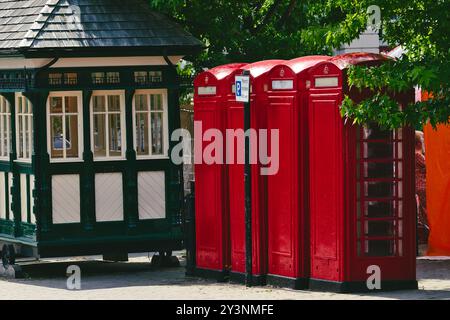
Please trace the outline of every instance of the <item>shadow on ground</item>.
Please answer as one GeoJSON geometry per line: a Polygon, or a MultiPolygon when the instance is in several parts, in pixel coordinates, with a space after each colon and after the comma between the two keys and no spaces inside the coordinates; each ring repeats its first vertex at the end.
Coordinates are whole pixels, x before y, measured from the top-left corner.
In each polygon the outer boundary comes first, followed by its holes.
{"type": "MultiPolygon", "coordinates": [[[[43,261],[23,264],[22,268],[28,277],[24,279],[9,280],[21,284],[56,289],[67,289],[67,279],[66,270],[71,265],[77,265],[81,268],[82,290],[106,289],[130,287],[170,286],[185,287],[194,285],[203,287],[218,286],[216,282],[197,278],[185,277],[185,258],[179,255],[181,266],[174,268],[153,268],[147,256],[141,256],[128,262],[105,262],[100,259],[80,260],[68,260],[47,262],[43,261]]],[[[417,276],[419,280],[419,290],[365,293],[360,295],[354,294],[351,298],[363,297],[367,298],[416,299],[450,299],[450,260],[426,260],[418,259],[417,264],[417,276]]],[[[296,299],[296,293],[302,296],[313,293],[308,291],[297,291],[286,289],[281,289],[286,293],[291,290],[293,299],[296,299]]],[[[239,290],[242,286],[234,284],[220,284],[227,288],[239,290]]],[[[345,298],[345,295],[332,295],[328,293],[322,296],[337,299],[345,298]]],[[[259,287],[254,290],[276,291],[280,289],[269,287],[259,287]]],[[[312,299],[322,298],[321,294],[315,293],[312,299]]],[[[272,297],[276,298],[276,294],[272,297]]]]}

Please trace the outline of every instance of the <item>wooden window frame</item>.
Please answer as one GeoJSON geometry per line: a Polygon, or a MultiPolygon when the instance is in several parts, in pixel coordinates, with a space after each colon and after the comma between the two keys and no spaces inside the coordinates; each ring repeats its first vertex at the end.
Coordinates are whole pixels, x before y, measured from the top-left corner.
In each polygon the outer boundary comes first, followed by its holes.
{"type": "MultiPolygon", "coordinates": [[[[46,106],[47,110],[46,114],[47,126],[47,146],[51,164],[52,163],[71,162],[82,162],[83,160],[82,156],[84,148],[83,145],[83,106],[82,91],[55,91],[50,93],[48,97],[46,106]],[[67,151],[63,143],[63,158],[52,158],[52,143],[51,116],[56,114],[52,114],[50,110],[50,102],[51,98],[57,97],[61,97],[63,101],[62,111],[61,115],[63,118],[63,137],[65,137],[66,122],[65,101],[64,97],[77,97],[78,102],[77,107],[78,109],[76,114],[78,121],[78,157],[74,158],[67,158],[67,151]]],[[[69,115],[74,115],[73,113],[69,113],[69,115]]]]}
{"type": "Polygon", "coordinates": [[[11,106],[9,102],[5,97],[0,95],[0,103],[6,107],[5,111],[0,111],[0,161],[9,161],[10,157],[11,147],[11,137],[12,133],[11,120],[11,106]],[[6,116],[6,129],[4,126],[5,123],[4,119],[6,116]],[[5,140],[4,139],[6,132],[6,146],[4,144],[5,140]],[[3,155],[5,150],[6,147],[6,157],[3,155]]]}
{"type": "Polygon", "coordinates": [[[125,111],[126,107],[125,102],[125,90],[97,90],[93,91],[90,102],[90,129],[91,149],[95,162],[108,161],[122,161],[126,160],[126,137],[127,131],[125,115],[125,111]],[[113,96],[117,94],[120,98],[120,110],[121,132],[121,156],[109,156],[109,119],[108,115],[112,113],[108,109],[108,96],[113,96]],[[105,146],[107,155],[104,157],[95,157],[94,134],[94,114],[105,114],[106,142],[106,146],[105,146]],[[105,112],[94,112],[94,107],[93,102],[95,96],[105,96],[105,112]]]}
{"type": "Polygon", "coordinates": [[[32,163],[32,158],[34,141],[33,136],[34,127],[33,122],[33,105],[30,100],[21,93],[16,93],[15,97],[16,103],[16,112],[15,116],[16,130],[16,142],[17,162],[26,163],[32,163]],[[19,119],[22,124],[22,128],[26,121],[29,127],[28,139],[29,145],[26,145],[25,133],[20,140],[20,132],[19,119]],[[23,102],[27,101],[31,112],[26,113],[22,112],[19,107],[20,103],[19,102],[21,99],[23,104],[23,102]],[[21,157],[20,148],[21,144],[25,154],[28,153],[28,157],[21,157]]]}
{"type": "Polygon", "coordinates": [[[133,99],[133,146],[136,153],[137,160],[165,159],[169,158],[168,152],[169,150],[169,138],[168,115],[168,96],[167,89],[144,89],[140,90],[136,90],[133,99]],[[137,113],[148,113],[148,126],[149,124],[148,133],[149,149],[149,153],[145,155],[141,155],[137,154],[136,127],[137,123],[136,118],[137,113]],[[152,132],[151,117],[152,113],[160,113],[163,112],[163,154],[159,154],[155,155],[152,154],[152,132]],[[151,111],[150,96],[153,94],[162,94],[163,111],[151,111]],[[149,111],[136,111],[136,95],[145,95],[147,99],[149,111]]]}

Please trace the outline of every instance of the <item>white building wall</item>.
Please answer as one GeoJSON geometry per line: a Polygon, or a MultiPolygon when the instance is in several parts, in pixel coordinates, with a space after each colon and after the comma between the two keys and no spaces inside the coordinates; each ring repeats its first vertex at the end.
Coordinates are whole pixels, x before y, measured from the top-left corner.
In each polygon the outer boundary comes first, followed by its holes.
{"type": "Polygon", "coordinates": [[[343,47],[334,51],[335,55],[347,53],[358,52],[380,53],[380,46],[384,44],[380,40],[379,33],[369,30],[364,31],[358,38],[354,40],[349,44],[344,45],[343,47]]]}

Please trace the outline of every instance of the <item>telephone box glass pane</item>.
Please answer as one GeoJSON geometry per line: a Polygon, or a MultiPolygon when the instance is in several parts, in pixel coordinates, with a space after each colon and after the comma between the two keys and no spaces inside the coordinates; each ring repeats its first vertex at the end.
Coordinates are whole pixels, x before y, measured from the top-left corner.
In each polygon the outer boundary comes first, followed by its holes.
{"type": "Polygon", "coordinates": [[[366,221],[365,228],[365,235],[368,237],[390,237],[394,235],[394,222],[392,221],[366,221]]]}
{"type": "Polygon", "coordinates": [[[395,211],[393,203],[393,201],[382,202],[376,201],[370,201],[364,203],[364,212],[366,217],[371,218],[385,218],[392,217],[395,215],[395,211]]]}
{"type": "Polygon", "coordinates": [[[394,183],[388,182],[365,182],[365,196],[369,198],[379,198],[392,197],[394,194],[394,183]]]}
{"type": "Polygon", "coordinates": [[[392,178],[394,175],[394,164],[391,162],[366,162],[363,164],[364,168],[363,167],[364,174],[364,178],[392,178]]]}
{"type": "Polygon", "coordinates": [[[383,130],[378,127],[375,125],[371,125],[371,126],[363,128],[363,139],[372,140],[388,140],[392,138],[392,131],[387,130],[383,130]]]}
{"type": "Polygon", "coordinates": [[[366,241],[365,250],[365,254],[368,256],[393,256],[395,253],[395,241],[393,240],[368,240],[366,241]]]}
{"type": "Polygon", "coordinates": [[[368,142],[364,142],[363,151],[363,157],[367,159],[391,159],[394,157],[393,148],[391,143],[382,143],[368,142]]]}

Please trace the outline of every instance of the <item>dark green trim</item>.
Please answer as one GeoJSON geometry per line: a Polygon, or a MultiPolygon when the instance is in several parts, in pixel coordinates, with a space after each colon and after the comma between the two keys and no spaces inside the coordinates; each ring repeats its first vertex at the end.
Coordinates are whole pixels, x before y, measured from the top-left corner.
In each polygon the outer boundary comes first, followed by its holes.
{"type": "MultiPolygon", "coordinates": [[[[181,211],[183,198],[182,167],[173,165],[170,159],[144,160],[137,160],[134,145],[133,107],[132,103],[135,89],[166,89],[168,94],[168,134],[180,127],[177,75],[173,68],[166,66],[143,66],[130,68],[93,68],[77,69],[81,77],[79,87],[66,86],[58,88],[30,88],[23,93],[33,105],[33,142],[34,150],[31,163],[21,163],[13,161],[17,158],[16,149],[15,99],[14,94],[9,94],[11,105],[12,152],[9,162],[0,162],[0,170],[13,173],[13,186],[8,186],[7,176],[5,188],[12,188],[14,221],[0,222],[0,232],[2,237],[7,237],[10,242],[25,242],[31,245],[35,242],[41,256],[65,256],[75,254],[101,254],[112,247],[119,248],[124,252],[169,251],[183,248],[184,242],[181,211]],[[51,163],[47,147],[47,103],[49,91],[83,91],[83,162],[69,163],[51,163]],[[94,162],[91,143],[90,101],[93,89],[98,90],[120,89],[125,91],[125,118],[127,147],[126,160],[120,161],[94,162]],[[75,174],[80,175],[80,197],[81,223],[71,224],[52,224],[52,175],[75,174]],[[95,215],[95,174],[108,172],[121,173],[123,178],[124,221],[97,223],[95,215]],[[137,177],[139,171],[163,171],[165,175],[166,218],[162,219],[139,221],[137,177]],[[123,69],[121,77],[123,83],[118,87],[88,85],[91,71],[109,70],[123,69]],[[141,86],[133,83],[133,71],[163,70],[163,83],[141,86]],[[27,195],[27,221],[21,221],[20,174],[27,174],[27,192],[21,192],[27,195]],[[30,201],[30,174],[35,176],[35,187],[30,201]],[[36,226],[30,224],[32,213],[36,216],[36,226]]],[[[43,78],[51,70],[46,70],[37,75],[43,78]]],[[[169,154],[176,143],[169,142],[169,154]]]]}
{"type": "Polygon", "coordinates": [[[13,221],[0,219],[0,234],[4,236],[5,235],[9,236],[14,239],[14,233],[15,225],[13,221]]]}
{"type": "Polygon", "coordinates": [[[126,119],[125,124],[127,129],[126,134],[127,149],[126,151],[127,167],[123,174],[124,186],[124,218],[127,223],[131,233],[134,233],[131,230],[135,229],[139,221],[138,202],[138,177],[136,169],[136,152],[134,149],[134,131],[135,129],[133,125],[133,99],[135,90],[126,90],[125,97],[125,115],[126,119]]]}
{"type": "MultiPolygon", "coordinates": [[[[184,220],[182,214],[182,204],[184,201],[183,174],[183,165],[174,165],[171,161],[169,162],[170,170],[169,175],[166,171],[166,194],[168,197],[166,195],[166,200],[167,212],[171,214],[171,223],[174,225],[179,225],[184,220]]],[[[175,130],[181,127],[179,97],[178,75],[175,68],[171,68],[168,73],[169,81],[178,85],[173,88],[168,88],[168,109],[169,135],[175,130]]],[[[168,155],[170,156],[177,142],[171,140],[169,136],[169,146],[168,155]]]]}
{"type": "Polygon", "coordinates": [[[31,224],[31,211],[30,187],[30,175],[26,175],[26,184],[27,206],[27,222],[31,224]]]}
{"type": "Polygon", "coordinates": [[[35,92],[37,91],[30,91],[23,94],[28,97],[33,107],[33,143],[32,166],[32,174],[34,174],[35,181],[34,204],[34,213],[36,216],[37,231],[36,238],[39,242],[40,233],[49,230],[51,222],[51,211],[49,211],[49,205],[51,202],[51,187],[49,184],[49,177],[47,173],[47,169],[49,164],[49,156],[47,152],[47,127],[46,123],[47,109],[47,100],[49,95],[49,91],[35,92]]]}
{"type": "Polygon", "coordinates": [[[93,231],[95,220],[95,186],[93,162],[93,154],[91,144],[91,132],[90,109],[90,102],[92,95],[92,90],[83,90],[82,104],[83,114],[83,158],[84,162],[77,171],[81,172],[80,179],[80,198],[81,204],[80,208],[81,212],[81,222],[85,231],[88,232],[93,231]]]}
{"type": "Polygon", "coordinates": [[[123,90],[146,89],[163,89],[176,86],[171,80],[171,67],[167,66],[137,66],[127,67],[119,66],[117,67],[89,67],[57,68],[48,69],[44,71],[37,71],[36,80],[34,84],[36,90],[43,89],[54,91],[70,91],[97,90],[101,91],[106,90],[123,90]],[[77,73],[77,83],[73,84],[49,84],[49,74],[55,73],[77,73]],[[135,82],[134,72],[139,72],[141,71],[149,72],[154,71],[158,71],[162,73],[162,81],[153,82],[149,81],[142,84],[135,82]],[[102,73],[113,72],[118,72],[120,75],[120,81],[117,83],[106,83],[106,78],[104,83],[93,83],[92,74],[98,72],[102,73]]]}
{"type": "Polygon", "coordinates": [[[39,253],[41,258],[57,257],[64,256],[95,255],[110,252],[113,247],[116,252],[130,253],[151,252],[182,250],[183,246],[182,241],[168,238],[166,234],[162,234],[160,238],[145,239],[142,237],[136,239],[128,237],[113,239],[101,239],[101,241],[91,240],[93,241],[68,242],[64,240],[59,240],[53,243],[49,243],[43,242],[39,243],[39,253]]]}

